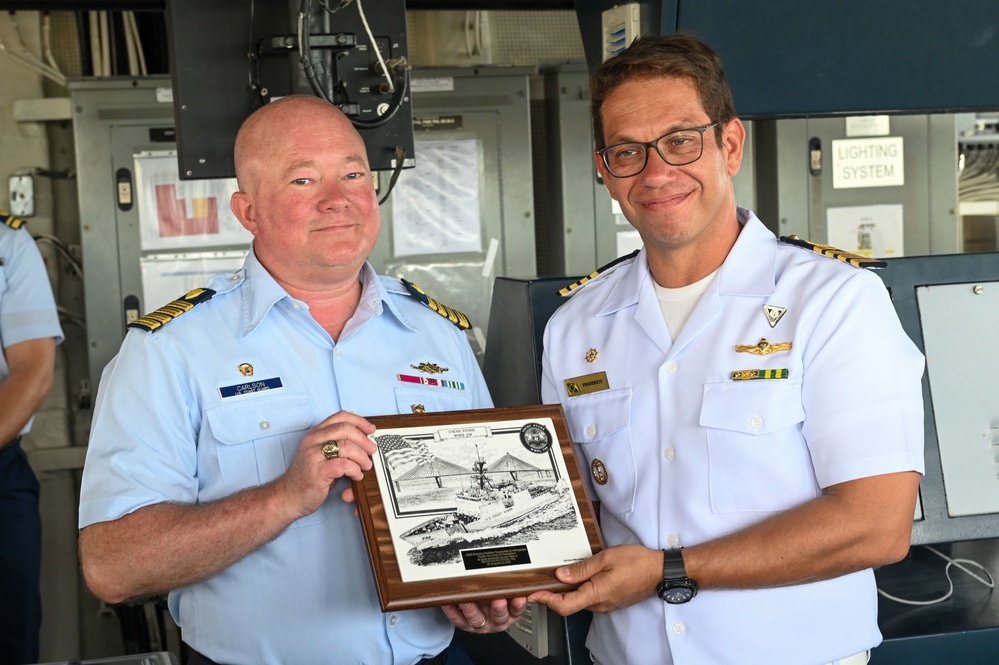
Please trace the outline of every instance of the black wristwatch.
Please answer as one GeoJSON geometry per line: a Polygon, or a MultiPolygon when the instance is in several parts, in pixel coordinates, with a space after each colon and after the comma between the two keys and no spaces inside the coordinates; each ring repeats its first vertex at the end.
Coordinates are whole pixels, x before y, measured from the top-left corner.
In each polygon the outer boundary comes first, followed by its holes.
{"type": "Polygon", "coordinates": [[[696,582],[687,576],[682,554],[682,548],[663,550],[664,555],[663,580],[657,586],[657,594],[660,599],[670,604],[681,604],[689,601],[696,596],[698,588],[696,582]]]}

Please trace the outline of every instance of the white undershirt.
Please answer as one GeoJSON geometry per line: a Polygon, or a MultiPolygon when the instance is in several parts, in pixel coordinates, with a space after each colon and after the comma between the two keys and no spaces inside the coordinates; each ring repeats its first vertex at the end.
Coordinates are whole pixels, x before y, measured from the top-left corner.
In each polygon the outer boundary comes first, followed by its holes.
{"type": "Polygon", "coordinates": [[[687,320],[690,314],[717,273],[718,269],[697,282],[689,285],[677,288],[665,288],[654,282],[655,290],[671,339],[675,341],[687,320]]]}

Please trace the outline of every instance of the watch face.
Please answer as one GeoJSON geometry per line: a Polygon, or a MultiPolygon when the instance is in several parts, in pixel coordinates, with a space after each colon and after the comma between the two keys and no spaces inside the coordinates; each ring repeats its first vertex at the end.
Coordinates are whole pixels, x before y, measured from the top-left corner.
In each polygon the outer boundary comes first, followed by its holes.
{"type": "Polygon", "coordinates": [[[668,603],[673,604],[679,604],[688,602],[693,596],[692,590],[689,588],[680,586],[682,587],[675,587],[667,588],[663,596],[663,600],[668,603]]]}
{"type": "Polygon", "coordinates": [[[681,604],[690,601],[696,593],[696,589],[693,585],[675,584],[669,585],[665,581],[658,583],[657,590],[657,595],[664,601],[670,604],[681,604]]]}

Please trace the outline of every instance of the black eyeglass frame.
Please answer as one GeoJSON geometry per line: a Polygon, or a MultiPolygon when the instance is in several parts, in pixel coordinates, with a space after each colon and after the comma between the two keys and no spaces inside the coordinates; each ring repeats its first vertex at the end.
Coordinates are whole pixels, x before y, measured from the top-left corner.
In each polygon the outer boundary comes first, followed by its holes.
{"type": "Polygon", "coordinates": [[[596,151],[601,158],[610,175],[616,178],[627,178],[637,176],[647,167],[650,148],[654,148],[665,163],[674,166],[684,166],[696,162],[703,154],[705,132],[718,126],[719,122],[715,121],[705,126],[686,128],[672,131],[651,142],[625,141],[596,151]],[[659,143],[664,139],[674,134],[695,131],[699,133],[701,139],[699,152],[693,159],[679,163],[669,161],[659,147],[659,143]],[[615,174],[607,159],[607,152],[624,145],[641,145],[645,147],[645,159],[640,169],[634,173],[624,176],[615,174]]]}

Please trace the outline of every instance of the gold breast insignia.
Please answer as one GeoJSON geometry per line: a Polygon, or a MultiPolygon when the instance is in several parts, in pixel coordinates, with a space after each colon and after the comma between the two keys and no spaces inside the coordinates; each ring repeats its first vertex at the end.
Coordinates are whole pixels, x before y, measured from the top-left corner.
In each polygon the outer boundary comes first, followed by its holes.
{"type": "Polygon", "coordinates": [[[417,365],[410,365],[412,368],[424,373],[433,374],[440,374],[449,371],[449,367],[442,367],[434,363],[421,362],[417,365]]]}
{"type": "Polygon", "coordinates": [[[765,338],[762,338],[756,345],[736,345],[735,350],[739,353],[749,353],[755,355],[766,356],[777,352],[790,350],[792,347],[792,342],[769,343],[765,338]]]}

